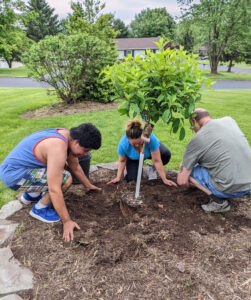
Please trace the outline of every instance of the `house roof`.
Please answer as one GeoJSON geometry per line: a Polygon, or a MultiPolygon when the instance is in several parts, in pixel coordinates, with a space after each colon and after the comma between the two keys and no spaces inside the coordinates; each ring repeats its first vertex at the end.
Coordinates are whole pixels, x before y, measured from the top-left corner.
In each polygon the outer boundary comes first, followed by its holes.
{"type": "Polygon", "coordinates": [[[115,39],[115,41],[119,50],[134,49],[158,49],[158,46],[153,42],[159,42],[160,37],[149,37],[147,38],[119,38],[115,39]]]}

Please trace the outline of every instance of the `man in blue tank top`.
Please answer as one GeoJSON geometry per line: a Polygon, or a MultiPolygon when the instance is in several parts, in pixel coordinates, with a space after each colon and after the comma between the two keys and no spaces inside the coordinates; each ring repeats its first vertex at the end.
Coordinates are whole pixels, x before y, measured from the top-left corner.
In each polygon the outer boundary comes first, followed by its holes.
{"type": "Polygon", "coordinates": [[[85,123],[69,130],[62,128],[55,128],[42,130],[34,133],[23,139],[10,153],[5,159],[0,167],[0,178],[7,187],[17,191],[25,191],[20,200],[26,204],[31,203],[35,203],[29,214],[33,217],[47,223],[57,222],[61,219],[63,223],[63,237],[65,241],[73,240],[73,232],[74,228],[80,229],[77,223],[73,222],[70,217],[64,201],[63,193],[68,190],[72,182],[72,177],[67,169],[71,170],[80,182],[85,186],[87,190],[101,190],[91,183],[85,175],[78,161],[78,158],[84,156],[93,149],[99,149],[101,145],[101,136],[100,132],[95,126],[90,123],[85,123]]]}

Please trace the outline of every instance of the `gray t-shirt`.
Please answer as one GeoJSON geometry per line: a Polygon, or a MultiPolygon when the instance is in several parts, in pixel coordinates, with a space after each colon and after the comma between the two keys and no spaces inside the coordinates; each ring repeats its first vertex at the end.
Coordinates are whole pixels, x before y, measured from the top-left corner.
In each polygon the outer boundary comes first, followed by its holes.
{"type": "Polygon", "coordinates": [[[182,164],[186,169],[191,170],[194,166],[197,163],[208,169],[211,182],[216,190],[227,193],[240,192],[251,189],[251,149],[245,136],[236,123],[231,117],[226,117],[219,119],[212,119],[205,123],[188,144],[185,151],[182,164]]]}

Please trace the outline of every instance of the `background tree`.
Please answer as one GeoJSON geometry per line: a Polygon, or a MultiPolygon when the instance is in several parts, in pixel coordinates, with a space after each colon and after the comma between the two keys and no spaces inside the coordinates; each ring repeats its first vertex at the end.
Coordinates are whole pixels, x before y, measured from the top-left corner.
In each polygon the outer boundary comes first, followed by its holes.
{"type": "Polygon", "coordinates": [[[105,3],[101,3],[101,1],[99,0],[79,0],[81,1],[73,2],[71,3],[71,7],[73,11],[73,13],[70,17],[70,22],[72,23],[76,23],[82,19],[86,22],[90,24],[92,24],[96,22],[99,16],[101,11],[105,8],[105,3]]]}
{"type": "Polygon", "coordinates": [[[131,33],[132,37],[150,37],[163,36],[173,40],[174,35],[176,23],[171,16],[166,10],[165,8],[158,8],[152,9],[148,8],[141,11],[130,24],[131,33]]]}
{"type": "Polygon", "coordinates": [[[29,0],[28,5],[27,3],[25,15],[23,19],[27,34],[28,37],[37,42],[41,40],[48,35],[57,35],[60,31],[60,24],[58,19],[58,15],[54,14],[54,8],[51,8],[45,0],[29,0]]]}
{"type": "Polygon", "coordinates": [[[217,69],[220,59],[229,39],[236,34],[236,28],[241,28],[240,24],[244,24],[247,17],[247,11],[250,4],[250,0],[202,0],[194,4],[195,1],[191,0],[178,0],[179,3],[188,5],[188,8],[183,18],[187,17],[192,18],[204,32],[206,39],[207,50],[210,61],[211,74],[217,74],[217,69]]]}
{"type": "Polygon", "coordinates": [[[245,39],[243,39],[247,42],[244,45],[243,54],[244,60],[247,64],[251,64],[251,30],[250,26],[246,33],[244,33],[245,39]]]}
{"type": "Polygon", "coordinates": [[[18,8],[18,3],[14,1],[6,0],[1,2],[0,9],[0,56],[4,58],[8,64],[11,69],[13,61],[20,61],[22,53],[28,49],[31,44],[31,40],[28,39],[25,32],[20,28],[19,23],[19,15],[16,14],[14,10],[18,8]]]}
{"type": "Polygon", "coordinates": [[[83,0],[82,2],[78,1],[77,3],[72,3],[72,7],[73,13],[69,15],[69,24],[68,29],[70,34],[80,33],[81,32],[85,32],[91,35],[96,36],[102,39],[106,42],[108,47],[115,47],[114,39],[118,33],[113,29],[112,24],[115,17],[111,14],[100,15],[100,11],[104,8],[104,4],[102,4],[98,1],[83,0]],[[91,13],[91,8],[93,10],[91,13]]]}
{"type": "Polygon", "coordinates": [[[114,19],[112,23],[112,25],[113,29],[117,32],[120,32],[117,34],[117,38],[127,38],[129,34],[129,32],[128,28],[124,23],[122,20],[118,19],[114,19]]]}
{"type": "Polygon", "coordinates": [[[17,27],[13,27],[11,31],[9,31],[7,35],[2,35],[1,39],[0,50],[0,56],[4,57],[10,69],[12,67],[12,63],[15,61],[21,61],[22,56],[24,52],[28,50],[32,44],[33,41],[28,38],[27,38],[26,34],[22,29],[17,27]]]}
{"type": "Polygon", "coordinates": [[[183,46],[185,50],[191,53],[193,53],[191,52],[197,53],[202,44],[205,42],[205,37],[199,27],[198,24],[194,24],[194,20],[190,18],[182,19],[182,17],[180,21],[177,25],[176,28],[175,40],[179,45],[183,46]]]}

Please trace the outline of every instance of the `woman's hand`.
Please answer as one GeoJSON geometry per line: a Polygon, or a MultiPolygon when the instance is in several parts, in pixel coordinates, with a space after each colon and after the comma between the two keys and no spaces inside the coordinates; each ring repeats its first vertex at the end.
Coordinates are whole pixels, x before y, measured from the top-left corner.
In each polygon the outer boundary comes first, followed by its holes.
{"type": "Polygon", "coordinates": [[[164,184],[171,186],[173,186],[177,187],[177,184],[176,183],[172,181],[167,179],[166,177],[165,179],[163,179],[164,184]]]}
{"type": "Polygon", "coordinates": [[[109,184],[113,183],[114,184],[119,182],[120,180],[120,179],[116,177],[116,178],[108,182],[107,184],[109,184]]]}

